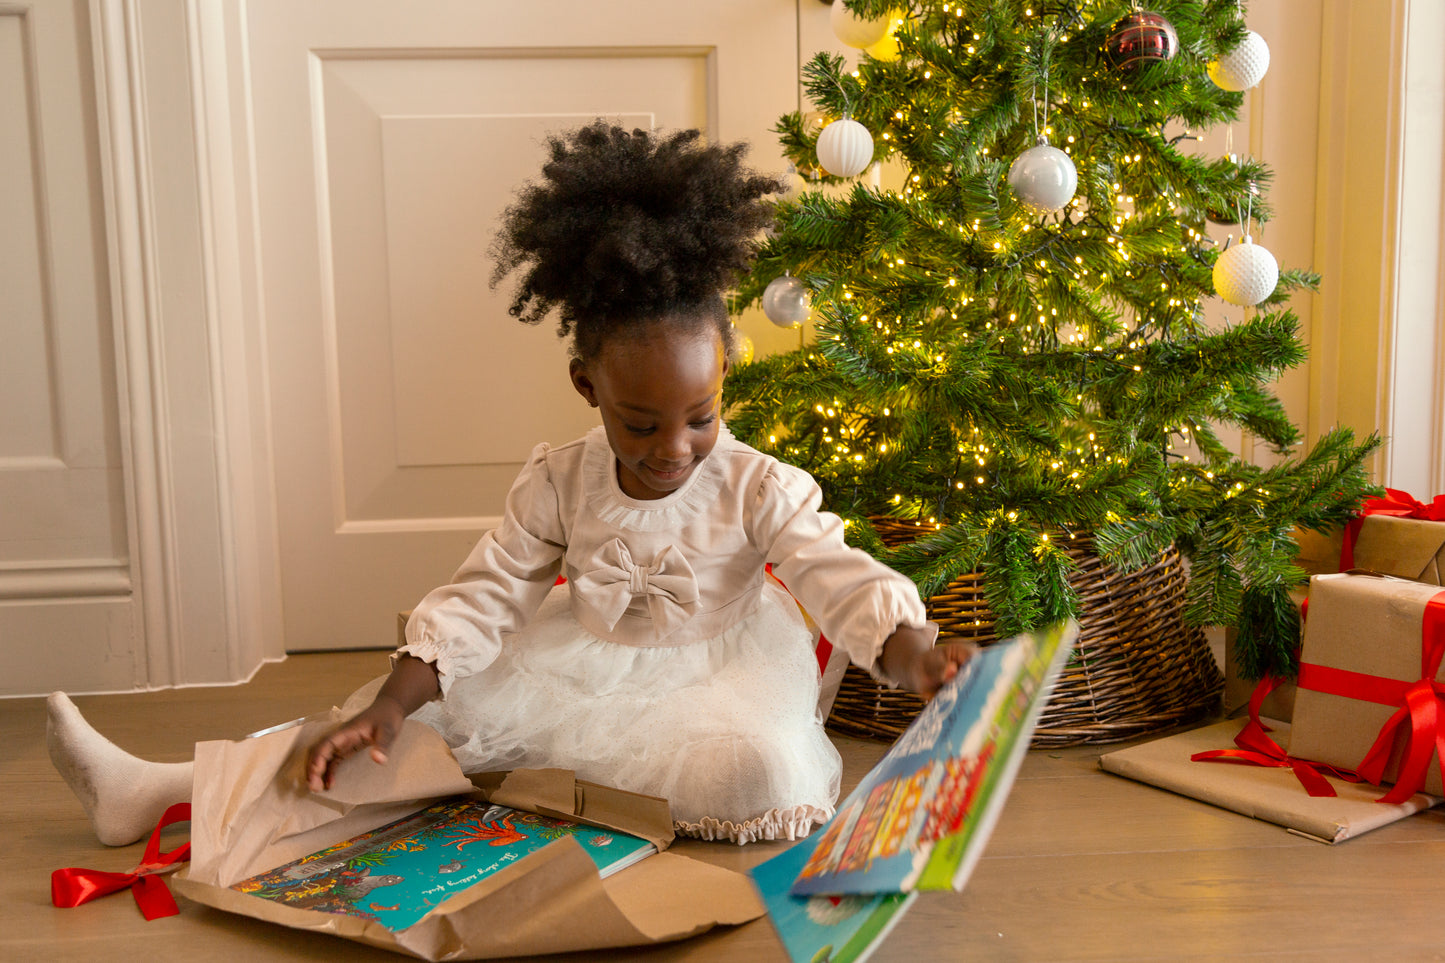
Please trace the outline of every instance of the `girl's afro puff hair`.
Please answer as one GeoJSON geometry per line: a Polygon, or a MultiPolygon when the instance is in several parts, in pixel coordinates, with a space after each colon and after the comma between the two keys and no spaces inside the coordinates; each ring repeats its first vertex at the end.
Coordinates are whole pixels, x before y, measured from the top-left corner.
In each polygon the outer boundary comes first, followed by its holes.
{"type": "Polygon", "coordinates": [[[583,355],[600,343],[607,330],[669,316],[722,313],[720,296],[747,266],[754,252],[758,231],[771,222],[772,212],[761,198],[780,189],[777,181],[741,166],[746,144],[706,145],[697,129],[661,135],[600,122],[548,139],[549,157],[540,183],[527,184],[507,211],[491,252],[496,262],[492,285],[525,264],[509,312],[526,323],[536,324],[557,308],[561,336],[571,335],[583,355]]]}

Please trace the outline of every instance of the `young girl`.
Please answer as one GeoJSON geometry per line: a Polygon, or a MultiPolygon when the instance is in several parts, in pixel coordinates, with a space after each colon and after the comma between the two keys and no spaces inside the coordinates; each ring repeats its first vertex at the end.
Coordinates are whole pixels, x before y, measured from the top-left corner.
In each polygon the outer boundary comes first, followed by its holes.
{"type": "Polygon", "coordinates": [[[368,706],[312,747],[306,772],[311,790],[323,790],[344,758],[366,747],[379,762],[408,715],[441,731],[466,771],[550,767],[574,769],[578,777],[668,799],[679,834],[742,842],[803,836],[833,813],[842,766],[817,713],[819,674],[798,602],[815,617],[827,637],[877,676],[930,696],[969,657],[969,646],[940,644],[912,582],[845,543],[840,519],[819,509],[821,494],[811,476],[737,442],[721,423],[721,396],[733,334],[721,295],[746,265],[769,215],[763,199],[777,184],[740,166],[744,146],[705,146],[696,131],[660,136],[597,123],[549,141],[550,161],[506,215],[496,246],[496,280],[523,268],[511,313],[532,324],[555,312],[572,348],[570,383],[601,416],[601,426],[567,445],[538,445],[510,490],[500,527],[484,535],[449,585],[431,592],[414,611],[390,673],[368,706]],[[767,562],[788,591],[764,576],[767,562]]]}

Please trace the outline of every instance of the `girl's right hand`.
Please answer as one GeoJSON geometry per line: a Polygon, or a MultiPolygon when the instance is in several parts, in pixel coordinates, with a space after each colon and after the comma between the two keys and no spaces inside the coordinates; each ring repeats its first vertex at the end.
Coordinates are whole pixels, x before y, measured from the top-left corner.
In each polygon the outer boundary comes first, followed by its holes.
{"type": "Polygon", "coordinates": [[[386,753],[406,717],[407,713],[397,700],[385,695],[378,695],[369,707],[319,740],[309,751],[306,766],[306,777],[308,788],[315,793],[332,787],[337,768],[343,760],[365,747],[370,747],[371,757],[380,765],[387,761],[386,753]]]}

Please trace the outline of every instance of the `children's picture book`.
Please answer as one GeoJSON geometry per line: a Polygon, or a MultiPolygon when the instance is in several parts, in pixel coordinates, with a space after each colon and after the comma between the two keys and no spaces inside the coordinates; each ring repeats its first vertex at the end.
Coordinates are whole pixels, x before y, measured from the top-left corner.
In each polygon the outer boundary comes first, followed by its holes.
{"type": "Polygon", "coordinates": [[[776,857],[754,868],[751,874],[772,922],[790,957],[796,963],[863,963],[880,943],[916,897],[916,893],[857,894],[794,896],[791,892],[793,884],[813,852],[820,837],[813,836],[803,840],[776,857]]]}
{"type": "Polygon", "coordinates": [[[933,698],[825,825],[792,890],[797,895],[909,892],[918,889],[961,889],[978,858],[1011,785],[1051,687],[1078,636],[1078,626],[1071,621],[985,646],[933,698]]]}
{"type": "Polygon", "coordinates": [[[469,887],[559,838],[570,836],[583,846],[604,877],[625,868],[656,851],[654,844],[630,834],[587,826],[464,797],[441,802],[414,814],[232,885],[231,889],[305,909],[370,919],[397,933],[408,928],[455,893],[469,887]]]}
{"type": "Polygon", "coordinates": [[[792,960],[798,963],[863,963],[922,890],[961,889],[978,858],[1014,778],[1051,687],[1068,658],[1078,633],[1077,623],[1068,622],[984,647],[931,701],[819,832],[750,871],[770,918],[792,960]]]}
{"type": "Polygon", "coordinates": [[[984,647],[930,700],[907,730],[840,806],[838,812],[822,829],[791,891],[796,895],[878,893],[961,889],[976,861],[1012,783],[1048,693],[1077,637],[1077,624],[1070,622],[1018,636],[984,647]]]}

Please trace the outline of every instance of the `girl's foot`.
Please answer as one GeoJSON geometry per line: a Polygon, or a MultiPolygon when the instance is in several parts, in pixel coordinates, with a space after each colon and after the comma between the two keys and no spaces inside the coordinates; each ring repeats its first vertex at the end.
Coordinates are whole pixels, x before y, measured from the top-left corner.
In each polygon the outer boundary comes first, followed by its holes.
{"type": "Polygon", "coordinates": [[[113,846],[129,845],[149,834],[170,805],[191,800],[194,763],[159,763],[143,760],[121,749],[90,726],[67,695],[57,691],[48,697],[47,745],[52,762],[81,803],[101,844],[113,846]]]}

